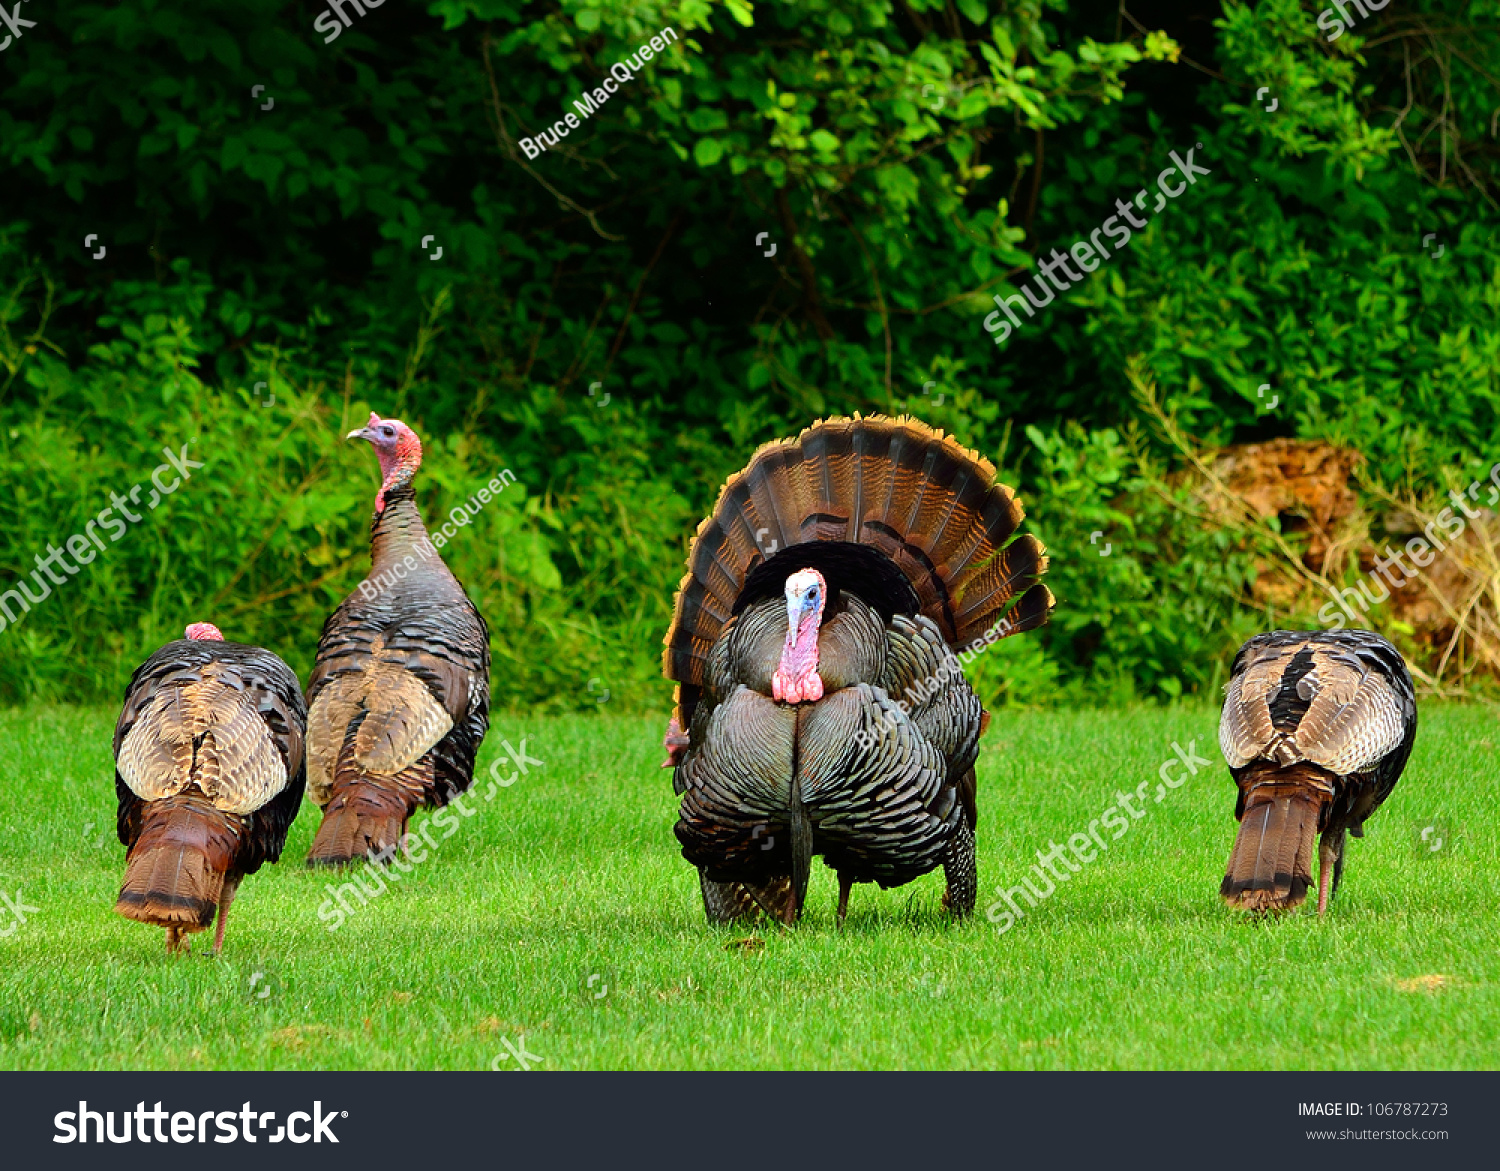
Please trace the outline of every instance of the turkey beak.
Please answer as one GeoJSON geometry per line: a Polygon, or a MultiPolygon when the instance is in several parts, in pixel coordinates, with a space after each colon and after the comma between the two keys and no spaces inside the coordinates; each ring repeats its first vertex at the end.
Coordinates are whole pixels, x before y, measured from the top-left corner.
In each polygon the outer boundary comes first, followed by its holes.
{"type": "Polygon", "coordinates": [[[789,627],[788,640],[788,646],[794,650],[797,645],[801,618],[805,609],[805,595],[796,595],[787,597],[787,610],[789,627]]]}
{"type": "Polygon", "coordinates": [[[364,428],[353,430],[346,436],[346,440],[359,438],[374,443],[376,438],[373,428],[382,422],[379,416],[373,410],[364,428]]]}

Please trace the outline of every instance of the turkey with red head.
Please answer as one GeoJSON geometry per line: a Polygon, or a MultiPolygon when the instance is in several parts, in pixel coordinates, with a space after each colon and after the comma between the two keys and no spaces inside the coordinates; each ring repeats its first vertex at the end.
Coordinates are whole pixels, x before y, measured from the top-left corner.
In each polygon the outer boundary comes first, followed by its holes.
{"type": "Polygon", "coordinates": [[[1303,903],[1310,883],[1313,839],[1320,833],[1318,914],[1324,913],[1342,875],[1347,832],[1362,838],[1364,823],[1392,791],[1412,750],[1418,721],[1412,676],[1398,651],[1383,637],[1364,629],[1319,632],[1275,631],[1246,641],[1233,663],[1220,725],[1220,746],[1240,791],[1234,815],[1241,824],[1220,893],[1232,908],[1254,911],[1285,911],[1303,903]]]}
{"type": "Polygon", "coordinates": [[[697,866],[708,920],[729,921],[761,910],[790,925],[804,908],[812,857],[820,854],[839,877],[838,923],[842,924],[853,882],[898,886],[943,865],[948,882],[944,903],[957,916],[971,912],[977,891],[974,845],[978,740],[987,719],[954,654],[1045,623],[1054,601],[1040,579],[1048,561],[1034,536],[1014,537],[1024,510],[987,460],[912,418],[855,417],[823,420],[794,439],[767,444],[727,483],[693,541],[665,647],[664,672],[678,682],[677,709],[665,740],[681,805],[675,832],[687,860],[697,866]]]}
{"type": "Polygon", "coordinates": [[[261,648],[224,641],[215,626],[198,622],[186,628],[186,638],[167,643],[132,675],[114,737],[119,839],[128,849],[125,879],[114,909],[126,917],[165,928],[168,954],[188,951],[187,935],[206,929],[219,912],[213,951],[221,950],[229,907],[243,877],[278,859],[303,796],[305,711],[297,676],[280,658],[261,648]]]}
{"type": "Polygon", "coordinates": [[[401,846],[411,814],[419,807],[442,807],[471,786],[476,754],[488,727],[490,653],[488,631],[483,618],[429,540],[415,501],[412,481],[423,457],[420,441],[406,424],[371,413],[368,424],[346,438],[369,441],[378,456],[382,478],[373,509],[370,574],[325,622],[308,688],[308,792],[324,814],[308,857],[308,865],[342,865],[401,846]]]}

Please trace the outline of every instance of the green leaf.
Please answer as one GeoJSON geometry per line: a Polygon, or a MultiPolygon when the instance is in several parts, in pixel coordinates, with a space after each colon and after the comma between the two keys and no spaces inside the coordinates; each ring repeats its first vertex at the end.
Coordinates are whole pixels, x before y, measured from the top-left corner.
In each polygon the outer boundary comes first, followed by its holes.
{"type": "Polygon", "coordinates": [[[751,5],[742,0],[726,0],[726,6],[735,20],[744,27],[754,27],[753,12],[751,5]]]}
{"type": "Polygon", "coordinates": [[[225,138],[220,153],[220,166],[225,172],[241,167],[249,152],[249,148],[245,139],[238,136],[230,136],[225,138]]]}
{"type": "Polygon", "coordinates": [[[693,110],[686,119],[686,123],[689,128],[701,134],[726,129],[729,124],[728,115],[724,110],[713,106],[700,106],[693,110]]]}
{"type": "Polygon", "coordinates": [[[840,145],[839,139],[824,129],[820,129],[813,132],[809,137],[809,143],[818,153],[830,154],[838,150],[840,145]]]}

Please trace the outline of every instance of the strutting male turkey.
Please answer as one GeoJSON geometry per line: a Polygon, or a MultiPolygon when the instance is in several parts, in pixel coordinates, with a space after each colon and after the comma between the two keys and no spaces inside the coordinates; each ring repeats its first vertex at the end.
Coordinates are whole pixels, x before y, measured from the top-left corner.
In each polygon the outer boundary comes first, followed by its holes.
{"type": "Polygon", "coordinates": [[[342,865],[401,846],[410,815],[419,807],[441,807],[471,786],[476,755],[488,727],[490,653],[487,625],[428,538],[410,486],[423,457],[419,438],[401,421],[372,414],[367,425],[346,437],[367,440],[377,452],[383,479],[373,507],[371,573],[325,622],[308,688],[308,791],[324,813],[308,858],[308,865],[342,865]]]}
{"type": "Polygon", "coordinates": [[[1220,891],[1229,906],[1250,911],[1284,911],[1303,903],[1310,880],[1313,837],[1320,832],[1318,914],[1337,890],[1344,863],[1346,831],[1362,838],[1362,825],[1392,791],[1412,751],[1417,721],[1415,692],[1408,668],[1397,650],[1381,636],[1361,629],[1323,632],[1276,631],[1249,639],[1234,660],[1220,726],[1220,746],[1240,791],[1235,812],[1240,828],[1220,891]]]}
{"type": "Polygon", "coordinates": [[[214,625],[189,625],[184,639],[167,643],[135,671],[114,736],[119,839],[128,848],[126,873],[115,910],[128,918],[165,927],[168,954],[188,951],[187,935],[204,930],[219,911],[213,951],[221,950],[229,908],[242,877],[278,860],[302,798],[305,780],[304,743],[306,713],[297,677],[282,660],[265,649],[224,641],[214,625]]]}
{"type": "Polygon", "coordinates": [[[678,682],[677,709],[665,740],[681,806],[676,832],[686,859],[698,867],[707,918],[724,922],[762,910],[790,925],[804,906],[812,856],[819,853],[840,878],[839,924],[855,881],[896,887],[944,865],[950,912],[968,914],[977,894],[974,842],[978,740],[987,718],[952,653],[1045,623],[1054,599],[1039,579],[1048,564],[1041,544],[1029,534],[1011,540],[1024,512],[988,461],[912,418],[855,417],[823,420],[792,440],[766,444],[724,487],[712,514],[697,530],[666,641],[664,672],[678,682]]]}

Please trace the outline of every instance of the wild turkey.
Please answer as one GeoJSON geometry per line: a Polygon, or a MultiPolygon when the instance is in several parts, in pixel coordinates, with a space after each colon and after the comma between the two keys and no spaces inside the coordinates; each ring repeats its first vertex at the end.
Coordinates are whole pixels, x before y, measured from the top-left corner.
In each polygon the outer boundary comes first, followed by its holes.
{"type": "Polygon", "coordinates": [[[1318,913],[1323,914],[1339,883],[1344,861],[1345,831],[1362,838],[1363,823],[1390,794],[1403,770],[1415,739],[1417,712],[1412,678],[1399,652],[1381,636],[1361,629],[1320,632],[1275,631],[1248,640],[1234,660],[1220,727],[1220,746],[1240,791],[1234,815],[1241,824],[1220,891],[1229,906],[1250,911],[1284,911],[1303,903],[1310,880],[1313,837],[1320,832],[1318,913]]]}
{"type": "Polygon", "coordinates": [[[342,865],[401,844],[410,815],[419,807],[442,807],[472,784],[475,758],[488,726],[490,652],[487,625],[430,542],[410,486],[423,457],[420,441],[404,423],[372,414],[367,425],[346,437],[367,440],[377,452],[383,479],[374,501],[370,574],[325,622],[308,688],[308,791],[325,813],[308,856],[308,865],[342,865]]]}
{"type": "Polygon", "coordinates": [[[953,654],[1045,623],[1054,599],[1039,579],[1047,564],[1042,545],[1029,534],[1009,542],[1024,512],[988,461],[912,418],[855,417],[821,421],[793,440],[766,444],[724,487],[712,514],[696,531],[666,641],[663,671],[680,685],[666,743],[682,810],[675,831],[686,859],[698,867],[707,918],[716,923],[763,911],[789,924],[803,911],[812,856],[819,853],[840,878],[838,922],[842,924],[852,883],[904,884],[942,865],[948,878],[944,904],[957,916],[971,912],[977,891],[973,836],[977,819],[974,765],[986,716],[953,654]]]}
{"type": "Polygon", "coordinates": [[[224,641],[216,627],[199,622],[186,628],[186,638],[167,643],[134,672],[114,736],[119,840],[128,848],[126,875],[114,910],[129,918],[165,927],[168,954],[188,951],[187,935],[204,930],[219,912],[213,952],[221,951],[229,908],[242,877],[278,860],[304,793],[304,741],[306,713],[297,677],[280,658],[261,648],[224,641]]]}

